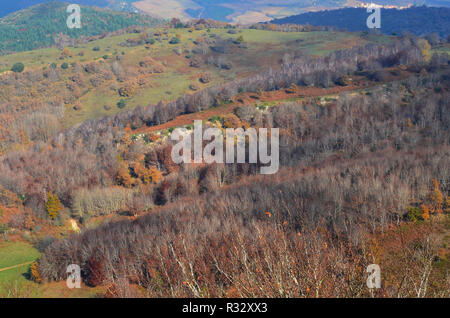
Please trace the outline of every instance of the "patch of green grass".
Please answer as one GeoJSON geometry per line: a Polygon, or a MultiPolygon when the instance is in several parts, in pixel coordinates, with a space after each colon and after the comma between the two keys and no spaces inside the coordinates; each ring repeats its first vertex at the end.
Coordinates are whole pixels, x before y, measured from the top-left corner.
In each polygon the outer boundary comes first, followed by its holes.
{"type": "MultiPolygon", "coordinates": [[[[370,35],[363,40],[359,33],[339,32],[296,32],[288,33],[258,30],[242,30],[235,34],[228,34],[226,29],[211,29],[209,34],[204,30],[196,30],[191,33],[186,29],[174,29],[166,36],[167,40],[156,41],[148,48],[144,45],[129,47],[119,45],[128,39],[140,37],[140,34],[125,34],[93,41],[77,47],[68,47],[71,56],[60,61],[61,51],[55,48],[34,50],[0,57],[0,71],[10,69],[14,63],[23,62],[26,69],[47,67],[51,64],[69,63],[69,69],[61,71],[62,80],[54,84],[59,90],[63,90],[68,77],[71,73],[71,64],[75,62],[85,63],[100,60],[107,55],[108,59],[103,63],[110,63],[116,54],[122,56],[120,63],[124,69],[135,69],[142,58],[149,56],[160,62],[167,61],[164,73],[149,75],[150,84],[136,90],[132,96],[126,98],[126,106],[122,108],[116,107],[121,98],[116,89],[123,85],[114,79],[96,87],[91,86],[88,79],[82,97],[73,105],[68,104],[63,122],[65,127],[70,127],[87,120],[133,109],[138,106],[145,106],[163,101],[175,100],[186,93],[191,93],[189,86],[195,83],[201,88],[222,83],[237,78],[249,76],[269,67],[278,68],[282,57],[287,53],[293,56],[302,51],[315,55],[324,55],[334,50],[346,48],[371,41],[386,41],[389,37],[370,35]],[[221,56],[234,65],[229,71],[202,63],[200,68],[189,67],[189,60],[182,55],[178,57],[173,51],[175,46],[185,50],[194,47],[193,41],[203,35],[209,36],[213,34],[225,38],[243,38],[248,48],[236,48],[221,56]],[[198,82],[199,75],[204,72],[211,73],[213,80],[205,85],[198,82]],[[169,40],[178,34],[181,42],[175,45],[169,44],[169,40]],[[72,107],[77,104],[77,111],[72,107]]],[[[145,30],[149,34],[156,32],[155,28],[145,30]]]]}
{"type": "MultiPolygon", "coordinates": [[[[115,55],[119,52],[124,52],[126,57],[128,55],[141,55],[148,53],[162,55],[170,53],[175,46],[183,47],[187,45],[192,45],[192,40],[204,34],[203,30],[189,33],[187,29],[178,29],[174,30],[170,30],[169,39],[176,34],[180,34],[181,38],[181,42],[176,45],[171,45],[166,41],[156,41],[151,47],[150,51],[145,49],[144,45],[133,47],[123,47],[119,44],[130,38],[137,38],[139,34],[125,34],[93,41],[77,47],[68,47],[72,56],[65,59],[69,64],[75,62],[83,62],[101,59],[106,55],[115,55]],[[81,51],[85,54],[82,56],[78,55],[81,51]],[[96,47],[100,49],[97,51],[92,50],[96,47]]],[[[340,32],[293,32],[289,33],[260,30],[243,30],[235,34],[228,34],[226,29],[212,29],[211,33],[227,38],[236,39],[241,36],[248,45],[257,44],[261,45],[268,44],[276,45],[283,44],[293,44],[292,41],[300,48],[304,48],[313,52],[321,50],[317,46],[338,42],[343,39],[350,37],[358,38],[362,42],[366,41],[377,42],[386,42],[390,38],[386,36],[369,35],[366,40],[361,39],[358,33],[340,32]],[[296,40],[301,40],[301,42],[296,42],[296,40]]],[[[61,50],[54,48],[46,48],[23,52],[2,56],[0,56],[0,71],[9,70],[15,62],[23,62],[26,68],[40,66],[45,66],[54,62],[60,64],[61,50]]],[[[147,29],[146,32],[151,33],[157,29],[147,29]]]]}
{"type": "MultiPolygon", "coordinates": [[[[40,253],[32,246],[28,243],[20,242],[2,242],[0,245],[0,270],[9,267],[37,260],[40,256],[40,253]]],[[[17,293],[23,291],[28,290],[32,291],[34,285],[37,285],[26,278],[29,269],[29,265],[23,265],[21,266],[1,271],[0,272],[0,297],[7,296],[12,291],[17,293]]]]}
{"type": "Polygon", "coordinates": [[[20,242],[2,242],[0,245],[0,269],[3,268],[13,266],[18,264],[36,260],[41,254],[32,246],[28,243],[20,242]]]}

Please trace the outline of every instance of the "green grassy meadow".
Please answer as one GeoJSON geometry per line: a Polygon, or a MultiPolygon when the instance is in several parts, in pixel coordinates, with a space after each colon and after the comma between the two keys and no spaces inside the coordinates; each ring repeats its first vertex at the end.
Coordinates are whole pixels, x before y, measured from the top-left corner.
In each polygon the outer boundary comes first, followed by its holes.
{"type": "Polygon", "coordinates": [[[2,270],[3,269],[25,263],[31,262],[36,260],[40,257],[40,253],[32,246],[28,243],[20,242],[0,242],[0,297],[7,296],[11,292],[19,292],[20,289],[23,293],[27,290],[32,291],[35,284],[27,279],[27,275],[29,268],[29,264],[24,265],[10,269],[2,270]]]}
{"type": "MultiPolygon", "coordinates": [[[[164,101],[174,100],[186,93],[192,92],[188,87],[194,83],[200,88],[221,83],[239,77],[245,77],[270,67],[279,67],[282,58],[287,52],[292,56],[302,52],[307,52],[312,55],[324,55],[336,50],[343,49],[370,42],[389,41],[389,37],[373,35],[362,37],[360,33],[340,32],[295,32],[289,33],[249,29],[237,30],[237,34],[229,34],[227,29],[196,30],[182,29],[169,29],[167,34],[161,36],[161,41],[157,41],[149,47],[142,45],[130,47],[120,45],[128,39],[138,38],[140,34],[126,34],[93,41],[77,47],[68,47],[71,57],[60,60],[61,50],[55,48],[41,49],[4,56],[0,56],[0,72],[8,71],[14,63],[21,62],[25,64],[25,70],[30,69],[48,68],[53,62],[59,66],[64,62],[69,64],[77,62],[82,63],[97,61],[108,63],[118,55],[122,56],[120,63],[125,68],[137,68],[139,61],[146,56],[164,64],[167,69],[162,73],[149,75],[150,84],[137,89],[132,96],[125,98],[119,96],[116,89],[120,84],[115,80],[107,81],[98,87],[89,86],[77,101],[78,109],[73,108],[74,104],[67,104],[63,123],[64,127],[70,127],[89,119],[96,118],[135,108],[164,101]],[[182,50],[189,50],[196,46],[193,42],[201,36],[210,37],[212,35],[236,39],[242,36],[248,48],[235,50],[221,55],[233,64],[232,70],[225,70],[209,65],[203,64],[198,68],[189,67],[190,59],[184,54],[176,55],[173,48],[178,47],[182,50]],[[212,74],[213,80],[207,85],[199,83],[198,78],[204,71],[212,74]],[[170,39],[178,35],[181,41],[177,44],[169,44],[170,39]],[[126,99],[126,107],[119,109],[116,104],[122,99],[126,99]],[[97,46],[100,50],[92,50],[97,46]]],[[[64,86],[71,72],[70,70],[60,70],[61,79],[56,85],[64,86]]],[[[158,29],[146,29],[147,34],[153,34],[158,29]]]]}

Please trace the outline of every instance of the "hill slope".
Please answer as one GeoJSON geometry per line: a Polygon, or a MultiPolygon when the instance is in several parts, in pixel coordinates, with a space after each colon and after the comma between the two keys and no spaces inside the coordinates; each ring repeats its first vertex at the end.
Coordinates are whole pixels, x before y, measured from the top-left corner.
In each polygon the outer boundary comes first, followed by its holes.
{"type": "MultiPolygon", "coordinates": [[[[56,1],[64,2],[64,0],[20,0],[18,1],[5,1],[0,8],[0,17],[3,17],[11,13],[36,5],[47,2],[56,1]]],[[[86,5],[102,7],[106,7],[111,5],[112,0],[77,0],[76,3],[80,5],[86,5]]]]}
{"type": "MultiPolygon", "coordinates": [[[[381,32],[388,34],[395,33],[400,34],[404,31],[408,31],[418,35],[422,35],[430,33],[437,33],[441,36],[446,36],[450,34],[450,8],[445,8],[427,7],[423,6],[421,7],[414,7],[402,10],[392,9],[381,9],[381,32]]],[[[315,12],[310,12],[285,18],[272,20],[273,24],[304,24],[332,26],[350,31],[363,31],[368,30],[366,23],[367,17],[370,15],[365,8],[347,8],[343,9],[315,12]]]]}
{"type": "MultiPolygon", "coordinates": [[[[129,0],[126,2],[122,0],[77,0],[76,3],[80,5],[97,6],[97,7],[106,8],[113,10],[128,12],[135,12],[138,10],[132,4],[132,0],[129,0]]],[[[35,5],[51,2],[67,2],[64,0],[20,0],[16,1],[5,1],[0,8],[0,18],[17,11],[25,9],[35,5]]]]}
{"type": "Polygon", "coordinates": [[[105,9],[83,6],[82,7],[81,29],[69,29],[66,23],[68,15],[66,12],[67,3],[54,1],[37,5],[14,13],[0,19],[0,54],[10,53],[9,52],[30,50],[42,47],[47,47],[52,46],[55,42],[56,37],[62,34],[74,39],[84,36],[90,36],[99,35],[105,32],[110,32],[125,28],[133,25],[146,26],[156,26],[160,21],[150,17],[133,13],[117,12],[105,9]]]}

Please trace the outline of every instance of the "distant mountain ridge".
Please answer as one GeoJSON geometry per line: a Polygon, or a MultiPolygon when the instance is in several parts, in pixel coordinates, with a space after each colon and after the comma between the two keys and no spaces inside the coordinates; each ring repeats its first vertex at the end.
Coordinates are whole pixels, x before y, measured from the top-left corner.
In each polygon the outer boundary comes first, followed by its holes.
{"type": "MultiPolygon", "coordinates": [[[[381,9],[381,32],[385,34],[400,34],[404,31],[409,31],[418,36],[432,33],[436,33],[443,37],[450,35],[450,8],[444,7],[432,7],[420,6],[401,10],[393,9],[381,9]]],[[[365,8],[345,8],[341,9],[321,11],[317,12],[311,12],[279,19],[272,20],[271,23],[278,24],[305,24],[326,26],[330,26],[351,31],[365,31],[369,30],[366,24],[367,19],[370,14],[365,8]]]]}
{"type": "MultiPolygon", "coordinates": [[[[248,24],[260,22],[266,22],[278,18],[282,18],[306,12],[347,7],[354,7],[366,3],[374,3],[382,5],[390,5],[403,6],[416,4],[420,5],[425,4],[429,6],[450,6],[450,0],[167,0],[163,1],[159,0],[74,0],[70,3],[92,6],[127,12],[144,12],[148,15],[164,19],[177,18],[187,19],[194,18],[204,18],[222,21],[248,24]]],[[[55,1],[62,2],[68,0],[17,0],[11,1],[3,0],[0,9],[0,18],[14,12],[42,3],[55,1]]]]}
{"type": "Polygon", "coordinates": [[[173,18],[178,18],[184,20],[195,18],[215,19],[219,21],[245,24],[249,24],[269,21],[273,19],[282,18],[307,12],[348,7],[362,7],[370,3],[400,7],[405,7],[409,5],[450,6],[450,0],[167,0],[163,1],[159,0],[127,0],[137,8],[150,15],[168,19],[173,18]]]}
{"type": "Polygon", "coordinates": [[[101,9],[96,7],[82,6],[82,16],[81,18],[82,28],[78,29],[68,29],[66,22],[69,15],[66,11],[68,3],[54,1],[40,4],[26,9],[15,12],[0,19],[0,54],[36,49],[42,47],[48,47],[54,45],[56,37],[61,35],[65,35],[73,39],[98,35],[108,32],[112,32],[132,26],[146,26],[146,27],[159,25],[162,21],[146,15],[124,12],[113,11],[108,9],[101,9]]]}

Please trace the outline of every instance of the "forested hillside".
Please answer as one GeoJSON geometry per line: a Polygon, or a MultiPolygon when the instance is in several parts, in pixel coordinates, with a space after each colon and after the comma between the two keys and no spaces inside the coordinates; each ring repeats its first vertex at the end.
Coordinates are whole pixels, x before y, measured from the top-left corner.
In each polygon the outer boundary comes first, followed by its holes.
{"type": "Polygon", "coordinates": [[[83,27],[79,29],[68,29],[66,22],[69,14],[66,11],[68,3],[60,2],[50,2],[37,5],[11,14],[5,17],[0,19],[0,54],[11,53],[9,52],[30,50],[42,47],[49,47],[55,44],[57,39],[65,36],[72,39],[104,34],[126,28],[132,26],[145,26],[147,27],[157,25],[162,22],[149,16],[130,13],[112,11],[105,9],[83,6],[81,22],[83,27]]]}
{"type": "MultiPolygon", "coordinates": [[[[66,0],[21,0],[17,1],[3,1],[2,5],[0,8],[0,18],[17,11],[21,10],[26,9],[32,6],[47,2],[63,2],[68,4],[70,2],[66,0]]],[[[121,7],[116,2],[124,2],[119,0],[78,0],[74,3],[81,5],[101,7],[108,7],[111,9],[117,9],[121,7]]]]}
{"type": "MultiPolygon", "coordinates": [[[[450,8],[442,7],[429,7],[423,6],[421,7],[414,7],[402,10],[392,9],[381,9],[381,32],[388,34],[402,34],[405,30],[419,36],[431,33],[436,33],[443,37],[447,37],[450,33],[450,8]]],[[[367,17],[370,15],[365,8],[343,8],[343,9],[314,12],[310,12],[281,19],[276,19],[270,22],[277,24],[302,24],[332,26],[338,29],[353,31],[365,31],[369,30],[366,24],[367,17]]]]}
{"type": "MultiPolygon", "coordinates": [[[[53,47],[0,55],[0,297],[275,297],[449,297],[450,249],[450,44],[435,37],[417,37],[411,34],[396,36],[362,32],[344,32],[308,25],[257,24],[247,27],[203,19],[184,21],[173,19],[163,25],[149,28],[136,26],[71,42],[69,35],[54,38],[53,47]],[[214,149],[214,155],[239,145],[246,150],[222,163],[204,159],[195,163],[175,162],[173,133],[181,127],[188,139],[198,132],[193,121],[202,122],[203,129],[212,128],[225,140],[214,149]],[[279,160],[279,169],[272,175],[260,175],[261,168],[268,165],[260,149],[258,153],[250,146],[266,132],[271,132],[266,150],[279,160]],[[82,288],[69,289],[66,285],[68,264],[77,264],[81,267],[82,288]],[[380,264],[382,284],[379,289],[369,289],[366,284],[368,264],[380,264]],[[239,135],[240,130],[259,132],[259,137],[239,135]],[[237,136],[227,136],[227,129],[236,130],[237,136]]],[[[24,21],[24,14],[39,15],[39,7],[5,18],[14,28],[24,21]]],[[[63,11],[49,11],[59,13],[35,22],[40,25],[56,17],[65,23],[63,11]]],[[[104,13],[106,21],[117,16],[107,11],[87,8],[94,14],[104,13]]],[[[198,145],[206,148],[211,142],[205,137],[198,145]]],[[[191,157],[195,149],[186,148],[182,154],[191,157]]]]}
{"type": "MultiPolygon", "coordinates": [[[[363,274],[367,264],[380,261],[384,266],[386,287],[376,292],[378,297],[447,297],[446,270],[448,266],[448,255],[439,232],[446,230],[442,222],[450,207],[450,200],[443,201],[443,193],[447,193],[449,181],[449,155],[448,78],[447,68],[444,73],[415,76],[354,96],[343,94],[338,101],[319,106],[314,101],[281,103],[263,112],[251,105],[235,108],[235,125],[262,127],[283,127],[281,151],[282,170],[274,176],[256,176],[256,168],[249,165],[232,165],[166,166],[172,172],[157,188],[153,197],[156,204],[165,206],[137,219],[105,224],[98,228],[53,244],[45,252],[39,263],[39,273],[48,280],[64,280],[64,268],[71,263],[81,264],[85,281],[90,286],[108,285],[107,297],[139,297],[138,285],[149,297],[369,297],[363,274]],[[420,283],[423,274],[430,280],[427,291],[413,287],[420,283]]],[[[124,154],[124,158],[139,158],[141,146],[137,140],[124,154]]],[[[164,161],[164,148],[155,153],[146,153],[144,162],[164,161]]],[[[149,204],[142,196],[141,207],[149,204]]]]}

